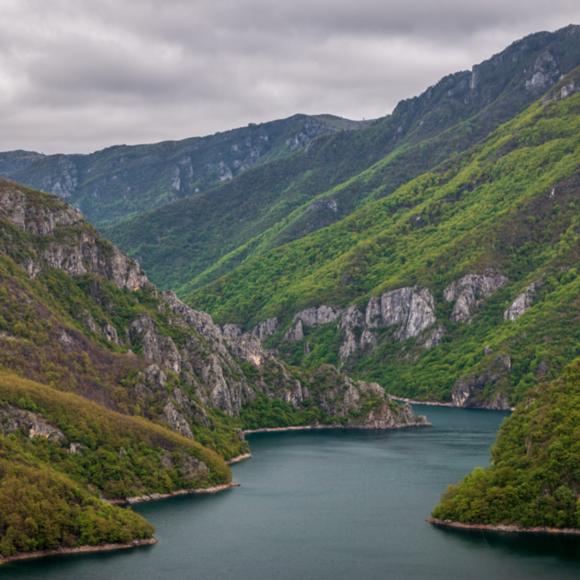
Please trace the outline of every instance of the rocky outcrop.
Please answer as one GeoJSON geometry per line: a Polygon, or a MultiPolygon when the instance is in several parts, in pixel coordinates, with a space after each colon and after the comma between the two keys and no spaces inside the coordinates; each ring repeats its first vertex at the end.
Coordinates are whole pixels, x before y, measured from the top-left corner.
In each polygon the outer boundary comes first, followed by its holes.
{"type": "Polygon", "coordinates": [[[148,315],[143,315],[131,323],[129,327],[129,335],[132,345],[140,349],[146,361],[151,362],[177,373],[181,371],[182,360],[177,348],[172,338],[161,335],[158,331],[152,319],[148,315]]]}
{"type": "MultiPolygon", "coordinates": [[[[13,234],[15,230],[26,232],[24,247],[11,241],[20,239],[19,234],[3,236],[1,249],[21,263],[31,277],[55,268],[73,277],[93,274],[78,285],[82,310],[68,313],[86,330],[86,335],[59,314],[52,314],[40,300],[32,316],[48,317],[50,332],[48,340],[56,352],[45,354],[56,359],[75,389],[121,412],[134,412],[163,423],[185,437],[193,438],[199,426],[219,429],[213,410],[235,417],[259,395],[282,400],[297,409],[323,404],[339,416],[372,407],[380,415],[377,405],[367,405],[370,394],[364,395],[362,386],[344,386],[349,379],[337,371],[331,383],[314,388],[308,373],[299,373],[284,364],[263,346],[262,341],[278,331],[279,323],[275,318],[265,320],[247,333],[235,325],[218,326],[208,314],[191,309],[171,292],[160,293],[150,284],[138,265],[102,238],[82,217],[80,213],[54,197],[7,182],[0,182],[0,219],[4,228],[13,234]],[[107,343],[115,345],[114,349],[106,349],[107,343]],[[111,283],[121,291],[111,291],[111,283]],[[94,334],[102,339],[93,342],[94,334]]],[[[364,318],[353,309],[344,315],[341,309],[322,306],[304,311],[296,318],[297,327],[343,322],[351,326],[364,318]]],[[[34,436],[57,437],[57,433],[31,412],[11,410],[9,419],[3,415],[7,429],[26,429],[34,436]]],[[[18,288],[23,300],[29,299],[26,288],[18,288]]],[[[56,300],[64,300],[63,311],[67,311],[66,298],[56,295],[56,300]]]]}
{"type": "Polygon", "coordinates": [[[38,192],[29,192],[14,184],[0,179],[0,219],[5,220],[16,228],[42,240],[42,244],[30,244],[27,255],[15,256],[32,278],[47,267],[61,270],[72,276],[80,276],[86,274],[98,274],[112,281],[122,289],[137,290],[150,285],[149,281],[136,262],[130,259],[110,243],[100,238],[98,234],[84,219],[78,210],[38,192]]]}
{"type": "Polygon", "coordinates": [[[330,306],[322,305],[318,307],[309,308],[300,312],[295,316],[295,320],[300,320],[305,326],[310,327],[318,326],[331,323],[339,319],[341,315],[341,310],[330,306]]]}
{"type": "Polygon", "coordinates": [[[62,431],[48,422],[40,415],[36,413],[10,405],[6,405],[0,408],[0,433],[6,435],[18,432],[24,433],[27,438],[41,438],[46,439],[52,442],[63,442],[66,438],[62,431]]]}
{"type": "MultiPolygon", "coordinates": [[[[372,349],[376,343],[375,331],[379,329],[393,328],[393,340],[402,341],[419,336],[435,324],[436,319],[434,298],[428,289],[415,286],[400,288],[384,293],[380,296],[371,298],[367,304],[364,313],[357,307],[352,305],[344,309],[323,305],[306,309],[296,314],[290,327],[283,338],[288,341],[297,342],[304,339],[304,329],[333,323],[337,323],[343,335],[343,340],[340,350],[340,360],[345,361],[360,351],[372,349]]],[[[444,332],[441,327],[438,335],[431,340],[425,339],[424,344],[426,348],[432,347],[444,332]]]]}
{"type": "Polygon", "coordinates": [[[580,91],[580,71],[577,71],[575,77],[569,75],[566,80],[560,83],[542,99],[543,104],[547,104],[551,102],[556,102],[567,98],[580,91]]]}
{"type": "Polygon", "coordinates": [[[507,397],[502,391],[501,384],[506,378],[512,366],[511,358],[507,355],[499,355],[488,362],[486,368],[478,374],[459,379],[452,388],[452,401],[455,406],[461,407],[484,408],[500,410],[510,410],[510,405],[507,397]],[[487,393],[493,393],[490,398],[487,393]]]}
{"type": "Polygon", "coordinates": [[[318,407],[326,414],[340,421],[339,425],[351,427],[375,429],[387,429],[406,426],[419,426],[428,424],[426,418],[414,415],[409,404],[393,401],[379,384],[360,381],[355,381],[336,370],[332,365],[323,365],[313,373],[311,378],[310,395],[318,407]]]}
{"type": "Polygon", "coordinates": [[[50,204],[38,203],[35,197],[24,191],[20,187],[4,181],[0,191],[0,217],[7,220],[20,229],[33,235],[46,236],[54,233],[57,229],[70,227],[84,222],[82,215],[79,211],[55,200],[50,204]]]}
{"type": "Polygon", "coordinates": [[[265,320],[256,325],[252,331],[252,334],[262,341],[266,339],[276,333],[279,327],[279,320],[274,317],[265,320]]]}
{"type": "Polygon", "coordinates": [[[534,303],[540,285],[538,282],[534,282],[527,287],[522,293],[518,295],[511,305],[505,311],[503,316],[504,320],[515,321],[529,309],[534,303]]]}
{"type": "Polygon", "coordinates": [[[453,302],[454,304],[451,316],[453,321],[462,323],[469,322],[477,309],[483,302],[500,288],[509,280],[503,275],[492,273],[484,274],[468,274],[457,280],[447,287],[444,291],[444,297],[447,302],[453,302]]]}
{"type": "Polygon", "coordinates": [[[395,328],[394,336],[396,340],[405,340],[417,336],[436,322],[434,298],[429,290],[417,287],[405,287],[384,293],[380,298],[372,298],[367,306],[365,320],[367,328],[382,328],[391,327],[395,328]]]}
{"type": "Polygon", "coordinates": [[[557,61],[554,57],[550,50],[546,50],[537,57],[535,61],[529,77],[525,82],[525,86],[526,90],[540,93],[554,84],[561,76],[557,61]]]}

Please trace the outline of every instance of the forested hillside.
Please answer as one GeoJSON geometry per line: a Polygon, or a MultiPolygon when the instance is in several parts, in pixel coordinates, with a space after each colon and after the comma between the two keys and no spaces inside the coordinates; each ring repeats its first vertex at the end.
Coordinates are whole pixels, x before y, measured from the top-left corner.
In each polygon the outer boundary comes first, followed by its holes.
{"type": "Polygon", "coordinates": [[[368,203],[338,223],[246,261],[231,273],[204,288],[185,293],[186,300],[213,313],[220,320],[250,324],[275,317],[279,324],[271,341],[296,364],[315,365],[323,361],[340,363],[360,376],[380,380],[389,390],[400,395],[452,400],[458,404],[510,406],[539,378],[556,375],[578,352],[578,311],[579,207],[580,111],[579,74],[577,70],[566,77],[547,95],[475,147],[400,187],[387,197],[368,203]]]}
{"type": "Polygon", "coordinates": [[[225,461],[248,451],[248,446],[240,431],[245,427],[316,424],[370,428],[391,428],[426,424],[423,418],[414,416],[409,406],[391,400],[379,385],[355,381],[326,365],[315,372],[293,368],[262,348],[259,337],[233,326],[217,327],[208,314],[190,309],[172,293],[161,293],[152,285],[137,264],[104,239],[84,219],[80,213],[55,197],[2,179],[0,189],[0,560],[22,552],[114,543],[134,544],[151,538],[153,528],[138,515],[110,504],[134,497],[163,495],[230,486],[231,474],[225,461]]]}
{"type": "Polygon", "coordinates": [[[207,193],[168,204],[105,230],[106,235],[139,260],[154,282],[165,288],[175,288],[183,284],[190,288],[202,286],[234,268],[245,260],[260,256],[272,249],[339,221],[366,202],[388,196],[404,183],[431,170],[481,141],[500,125],[520,113],[542,95],[564,75],[580,64],[580,26],[570,26],[554,33],[537,33],[520,40],[471,70],[451,74],[418,96],[401,102],[391,114],[358,131],[348,131],[321,136],[294,154],[249,170],[238,177],[207,193]]]}
{"type": "Polygon", "coordinates": [[[525,402],[504,423],[492,452],[491,467],[476,469],[460,483],[450,487],[432,514],[437,520],[479,525],[517,525],[524,528],[557,528],[580,529],[579,471],[580,443],[580,360],[576,360],[564,371],[559,379],[549,384],[542,384],[529,393],[525,402]]]}
{"type": "Polygon", "coordinates": [[[305,148],[318,136],[345,130],[351,130],[366,126],[366,122],[356,122],[330,115],[308,116],[299,114],[288,118],[227,131],[204,137],[133,146],[117,145],[89,154],[58,154],[48,155],[27,151],[9,151],[0,153],[0,175],[42,190],[55,193],[82,210],[92,223],[100,226],[162,205],[189,196],[196,196],[243,173],[250,168],[291,155],[305,148]]]}

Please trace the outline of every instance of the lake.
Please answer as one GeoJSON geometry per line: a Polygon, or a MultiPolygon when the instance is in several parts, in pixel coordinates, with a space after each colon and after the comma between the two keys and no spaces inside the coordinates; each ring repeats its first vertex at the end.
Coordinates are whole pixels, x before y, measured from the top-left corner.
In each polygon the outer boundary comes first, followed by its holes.
{"type": "Polygon", "coordinates": [[[461,533],[433,528],[424,521],[448,484],[455,482],[475,466],[488,464],[490,446],[505,414],[497,412],[416,406],[416,411],[429,417],[434,427],[399,431],[346,431],[334,430],[257,434],[250,437],[254,458],[233,467],[234,477],[242,486],[214,496],[183,497],[138,506],[137,510],[155,524],[159,545],[125,552],[53,558],[11,564],[0,568],[0,577],[52,580],[122,580],[145,579],[254,580],[429,579],[486,580],[575,579],[580,577],[580,541],[576,538],[484,534],[480,532],[461,533]]]}

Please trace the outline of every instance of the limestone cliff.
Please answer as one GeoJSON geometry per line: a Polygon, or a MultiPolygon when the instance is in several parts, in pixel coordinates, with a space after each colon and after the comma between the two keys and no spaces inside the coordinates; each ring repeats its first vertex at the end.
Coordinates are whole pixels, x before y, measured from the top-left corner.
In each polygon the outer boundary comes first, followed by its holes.
{"type": "MultiPolygon", "coordinates": [[[[268,319],[248,333],[233,325],[217,326],[208,314],[191,309],[170,292],[159,293],[136,263],[100,237],[78,212],[56,198],[5,181],[0,183],[0,246],[4,255],[22,268],[23,275],[13,275],[8,264],[3,272],[3,284],[13,286],[7,303],[2,305],[2,313],[13,322],[2,329],[0,363],[30,378],[48,382],[57,370],[59,388],[75,391],[119,411],[140,414],[164,424],[187,438],[210,437],[209,443],[219,447],[218,434],[224,427],[232,439],[242,410],[260,396],[281,400],[297,409],[319,406],[330,419],[356,415],[359,426],[368,418],[369,424],[393,426],[397,421],[394,414],[384,417],[384,399],[367,393],[370,387],[358,385],[336,371],[322,389],[312,389],[312,376],[289,368],[264,347],[262,342],[278,330],[278,320],[268,319]],[[38,319],[42,326],[31,342],[23,339],[29,329],[18,324],[18,320],[38,319]]],[[[307,324],[325,323],[333,318],[333,312],[317,309],[302,316],[307,324]]],[[[403,333],[414,332],[418,323],[405,321],[403,333]]],[[[401,423],[407,424],[413,416],[400,412],[401,423]]]]}

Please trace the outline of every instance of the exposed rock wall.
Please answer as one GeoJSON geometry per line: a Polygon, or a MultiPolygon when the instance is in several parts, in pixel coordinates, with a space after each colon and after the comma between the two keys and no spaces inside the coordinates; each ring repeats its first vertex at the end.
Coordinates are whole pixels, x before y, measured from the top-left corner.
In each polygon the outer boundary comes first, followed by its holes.
{"type": "Polygon", "coordinates": [[[492,273],[484,274],[467,274],[444,289],[444,297],[447,302],[453,302],[454,304],[451,316],[452,320],[456,322],[469,322],[480,305],[507,282],[507,278],[503,275],[492,273]]]}
{"type": "Polygon", "coordinates": [[[34,277],[45,267],[55,268],[64,271],[72,276],[77,276],[89,273],[97,274],[113,281],[117,286],[131,290],[137,290],[150,284],[137,263],[126,256],[114,246],[101,238],[95,230],[85,222],[79,211],[55,199],[48,200],[47,196],[25,190],[14,184],[0,179],[0,219],[6,220],[18,229],[34,237],[41,239],[43,243],[28,247],[35,249],[21,258],[22,264],[30,276],[34,277]]]}
{"type": "Polygon", "coordinates": [[[529,309],[533,304],[536,298],[537,292],[540,286],[540,282],[534,282],[527,287],[522,293],[518,295],[508,309],[505,310],[504,315],[505,320],[515,321],[529,309]]]}
{"type": "Polygon", "coordinates": [[[510,405],[506,395],[502,393],[501,384],[509,372],[512,364],[511,358],[507,355],[499,355],[489,361],[487,365],[480,373],[468,377],[462,378],[455,383],[452,390],[452,401],[454,405],[461,407],[489,408],[491,409],[506,410],[510,409],[510,405]],[[490,400],[486,392],[493,388],[496,393],[492,399],[490,400]]]}
{"type": "Polygon", "coordinates": [[[10,405],[6,405],[0,408],[0,433],[6,435],[18,432],[23,432],[27,438],[43,438],[55,442],[61,442],[65,440],[65,435],[61,430],[47,422],[42,416],[36,413],[10,405]]]}
{"type": "Polygon", "coordinates": [[[367,304],[364,312],[352,305],[344,309],[323,305],[303,310],[295,315],[291,326],[285,335],[285,339],[291,341],[301,341],[304,337],[304,328],[314,327],[333,323],[337,323],[343,335],[343,340],[340,350],[340,359],[345,361],[360,351],[368,350],[376,344],[375,330],[393,328],[393,340],[402,341],[418,336],[435,324],[436,320],[434,298],[428,289],[417,287],[403,287],[385,293],[378,297],[372,297],[367,304]]]}

